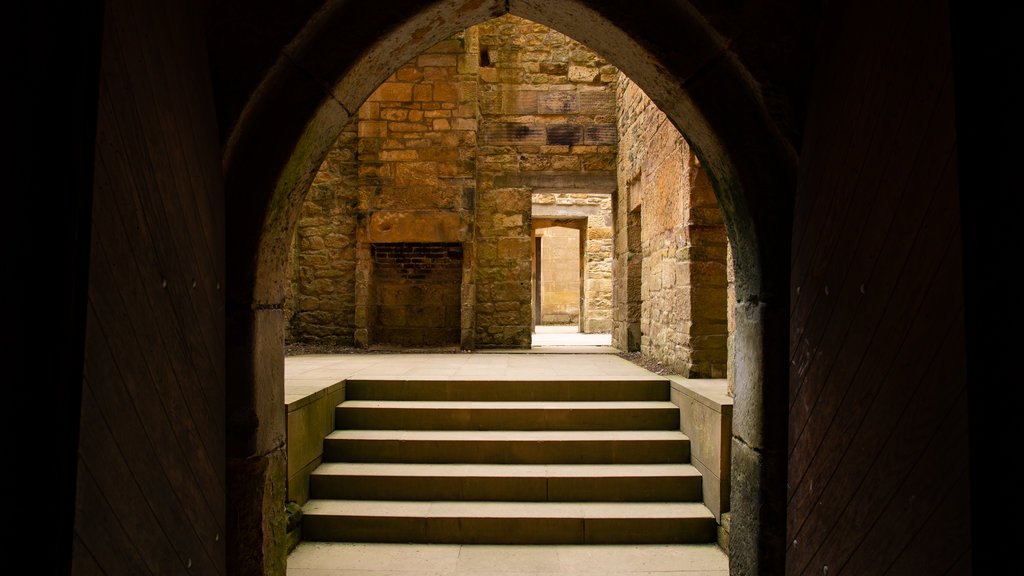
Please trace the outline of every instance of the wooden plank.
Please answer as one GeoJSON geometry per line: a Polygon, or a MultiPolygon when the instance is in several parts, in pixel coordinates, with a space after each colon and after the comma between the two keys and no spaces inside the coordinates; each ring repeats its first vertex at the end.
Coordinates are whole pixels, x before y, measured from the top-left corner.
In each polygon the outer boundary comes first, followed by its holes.
{"type": "MultiPolygon", "coordinates": [[[[846,399],[830,429],[819,456],[812,463],[804,485],[790,502],[790,509],[796,520],[790,527],[790,539],[799,542],[787,559],[794,564],[794,573],[800,573],[809,557],[833,531],[845,532],[853,530],[854,523],[844,522],[842,511],[847,508],[870,515],[877,506],[877,499],[858,496],[862,486],[870,482],[879,487],[892,486],[891,482],[899,478],[907,463],[898,459],[879,462],[880,454],[898,427],[904,410],[916,411],[927,405],[924,417],[933,416],[935,426],[941,426],[943,419],[935,417],[949,410],[936,400],[948,402],[958,394],[957,386],[963,387],[962,359],[956,353],[959,346],[962,353],[962,317],[956,316],[943,327],[927,318],[932,315],[940,321],[948,316],[939,312],[957,291],[956,281],[960,270],[958,257],[946,259],[943,270],[932,278],[932,289],[923,296],[924,302],[917,318],[912,321],[913,329],[900,346],[900,353],[891,364],[877,368],[876,384],[862,394],[846,399]],[[936,335],[953,335],[944,343],[937,342],[936,335]],[[926,395],[914,405],[912,394],[922,394],[926,395]]],[[[905,434],[900,445],[919,449],[912,437],[905,434]]],[[[966,458],[965,453],[948,455],[950,466],[966,458]]],[[[958,244],[951,252],[958,256],[958,244]]]]}
{"type": "MultiPolygon", "coordinates": [[[[836,313],[837,321],[814,342],[817,355],[809,365],[804,376],[808,383],[796,393],[790,415],[790,451],[791,489],[795,491],[800,476],[804,473],[807,457],[814,454],[821,429],[833,418],[837,405],[856,382],[853,377],[862,362],[885,362],[895,353],[892,344],[883,348],[875,345],[879,339],[895,343],[899,333],[907,329],[892,314],[892,309],[911,311],[917,303],[911,298],[904,303],[897,298],[909,285],[925,283],[937,263],[932,243],[914,239],[931,218],[942,216],[949,227],[957,226],[955,177],[943,172],[941,164],[955,161],[950,124],[931,122],[938,132],[924,132],[924,140],[933,144],[924,148],[908,177],[908,189],[902,194],[892,194],[900,199],[899,204],[880,203],[879,211],[897,214],[889,227],[879,227],[870,234],[870,248],[859,243],[856,250],[868,253],[867,259],[849,253],[842,261],[855,269],[856,278],[842,287],[836,286],[830,297],[845,308],[836,313]],[[945,210],[927,212],[931,201],[946,202],[945,210]],[[877,356],[865,356],[872,347],[879,351],[877,356]],[[887,328],[880,324],[887,315],[891,317],[887,328]]],[[[952,104],[951,85],[947,84],[945,104],[952,104]]],[[[939,229],[940,239],[947,233],[939,229]]],[[[944,245],[944,241],[937,239],[938,245],[944,245]]],[[[860,385],[873,385],[862,381],[860,385]]]]}
{"type": "MultiPolygon", "coordinates": [[[[845,138],[851,140],[867,139],[870,143],[863,148],[864,158],[845,156],[845,163],[826,166],[824,170],[842,176],[842,180],[816,192],[815,196],[844,195],[832,213],[818,215],[810,262],[802,264],[794,257],[793,284],[801,289],[801,304],[793,307],[794,337],[791,341],[791,360],[795,362],[798,379],[790,394],[791,407],[797,410],[811,405],[801,398],[804,387],[819,381],[806,375],[808,370],[826,365],[818,355],[822,349],[821,336],[833,322],[842,322],[848,319],[852,309],[837,305],[840,289],[852,290],[855,299],[860,282],[850,276],[851,261],[870,266],[888,229],[886,224],[895,218],[912,217],[895,211],[921,143],[929,141],[921,136],[934,116],[934,108],[944,96],[938,91],[931,90],[936,74],[941,79],[944,70],[936,65],[932,53],[925,48],[909,51],[913,60],[886,65],[888,73],[875,81],[889,89],[877,102],[869,101],[861,116],[852,120],[852,132],[842,131],[845,138]],[[794,270],[805,267],[811,275],[802,279],[794,270]],[[883,121],[885,130],[876,132],[874,124],[877,118],[883,121]],[[911,96],[922,93],[928,96],[919,99],[911,96]],[[837,309],[842,315],[832,319],[837,309]]],[[[819,391],[812,388],[806,395],[813,399],[819,391]]],[[[798,413],[792,420],[801,421],[802,415],[798,413]]]]}
{"type": "MultiPolygon", "coordinates": [[[[81,521],[76,521],[73,557],[75,558],[73,573],[78,574],[157,574],[140,553],[137,544],[131,541],[130,526],[123,525],[115,515],[108,501],[108,496],[93,478],[88,467],[80,465],[78,475],[77,517],[84,519],[88,524],[83,526],[81,521]]],[[[150,558],[164,557],[165,552],[153,551],[150,558]]],[[[83,425],[90,425],[93,420],[83,415],[83,425]]],[[[97,459],[96,455],[90,454],[88,459],[97,459]]]]}
{"type": "Polygon", "coordinates": [[[224,272],[223,241],[215,232],[223,227],[223,203],[209,86],[202,50],[188,47],[187,35],[175,36],[200,24],[190,5],[109,5],[105,25],[97,130],[95,192],[86,348],[86,388],[91,404],[82,428],[82,460],[97,495],[79,510],[76,527],[82,546],[76,549],[76,568],[101,567],[111,573],[159,573],[174,565],[202,573],[224,573],[225,443],[223,425],[224,387],[224,311],[221,284],[224,272]],[[115,544],[104,545],[105,521],[113,517],[123,534],[115,544]],[[147,567],[122,565],[128,555],[136,555],[147,567]]]}
{"type": "MultiPolygon", "coordinates": [[[[869,9],[848,12],[837,20],[845,24],[831,43],[820,65],[843,70],[843,74],[819,74],[820,82],[828,82],[828,86],[818,87],[811,112],[816,117],[829,119],[830,125],[824,129],[807,131],[801,154],[801,169],[798,194],[794,212],[793,262],[804,264],[793,268],[794,287],[811,282],[806,278],[815,271],[810,265],[821,248],[816,239],[819,231],[815,225],[821,222],[831,210],[837,194],[822,194],[813,192],[850,190],[850,147],[865,128],[873,129],[880,118],[872,112],[880,107],[871,103],[887,98],[887,83],[877,75],[892,74],[885,55],[899,49],[895,44],[899,38],[897,18],[878,19],[869,9]],[[863,50],[861,36],[866,28],[877,31],[875,50],[863,50]],[[836,144],[837,133],[843,138],[836,144]]],[[[794,311],[806,294],[795,294],[791,305],[794,311]]]]}
{"type": "Polygon", "coordinates": [[[969,478],[969,470],[966,462],[960,469],[950,468],[946,463],[946,455],[953,451],[966,451],[968,447],[965,402],[957,402],[956,419],[950,418],[950,428],[941,430],[938,450],[933,451],[931,466],[919,465],[881,513],[891,524],[886,531],[876,530],[859,545],[855,555],[843,567],[844,571],[855,574],[887,573],[894,574],[948,574],[960,563],[971,557],[969,478]]]}
{"type": "Polygon", "coordinates": [[[962,360],[963,328],[961,315],[953,322],[931,360],[929,373],[919,375],[913,385],[899,385],[913,377],[920,363],[906,360],[889,380],[889,385],[873,401],[874,406],[857,432],[832,481],[808,521],[806,530],[798,536],[800,554],[791,554],[789,559],[794,565],[793,573],[807,572],[816,574],[825,563],[838,570],[853,553],[870,555],[876,569],[856,573],[880,573],[928,518],[954,478],[948,471],[967,467],[967,460],[958,456],[966,452],[966,405],[964,367],[962,360]],[[814,557],[807,562],[808,553],[814,551],[814,557]],[[803,568],[798,564],[807,561],[803,568]]]}
{"type": "MultiPolygon", "coordinates": [[[[102,428],[95,424],[89,428],[83,421],[82,446],[96,446],[91,450],[83,449],[83,457],[93,470],[110,506],[115,509],[120,522],[147,539],[139,554],[149,556],[151,546],[162,546],[159,542],[178,547],[199,565],[204,558],[217,559],[219,545],[216,536],[224,533],[219,521],[220,510],[203,505],[203,489],[189,474],[189,455],[178,448],[159,412],[158,392],[141,373],[146,370],[126,360],[136,352],[127,338],[111,338],[100,330],[96,306],[90,306],[86,374],[86,393],[103,401],[95,403],[95,412],[105,423],[102,428]],[[128,498],[128,490],[140,492],[138,497],[128,498]]],[[[87,517],[80,517],[83,522],[91,522],[87,517]]]]}
{"type": "MultiPolygon", "coordinates": [[[[138,191],[139,185],[117,186],[118,182],[134,182],[133,164],[115,159],[111,162],[98,162],[98,180],[95,216],[96,230],[94,243],[103,243],[111,253],[109,277],[102,272],[93,271],[93,281],[109,283],[91,288],[92,298],[111,298],[105,301],[106,314],[120,314],[122,309],[138,311],[130,317],[121,316],[117,323],[109,323],[115,335],[134,333],[134,340],[122,343],[126,348],[135,350],[131,358],[124,358],[140,374],[145,374],[159,389],[153,402],[161,402],[161,409],[153,409],[154,418],[165,412],[172,414],[170,426],[177,430],[176,437],[185,442],[186,452],[202,458],[191,461],[198,471],[205,470],[210,489],[203,497],[216,497],[222,490],[213,473],[223,462],[213,459],[206,445],[221,445],[216,415],[204,409],[207,405],[193,394],[193,400],[181,390],[180,383],[200,379],[193,371],[188,370],[190,352],[181,345],[182,329],[171,311],[175,305],[162,284],[162,266],[153,253],[152,244],[159,244],[158,231],[149,228],[146,221],[140,214],[144,207],[128,210],[139,194],[134,193],[127,197],[109,198],[109,190],[116,189],[138,191]],[[109,207],[117,207],[129,213],[123,214],[109,207]],[[122,299],[112,299],[113,294],[120,294],[122,299]],[[202,425],[194,426],[197,415],[202,425]],[[103,185],[108,180],[115,184],[103,185]]],[[[134,146],[134,142],[129,139],[124,147],[134,146]]]]}

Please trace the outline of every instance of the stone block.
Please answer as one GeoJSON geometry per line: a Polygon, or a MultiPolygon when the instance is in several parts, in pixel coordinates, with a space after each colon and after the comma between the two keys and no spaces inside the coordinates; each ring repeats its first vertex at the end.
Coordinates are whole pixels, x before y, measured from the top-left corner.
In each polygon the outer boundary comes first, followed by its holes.
{"type": "Polygon", "coordinates": [[[426,52],[417,57],[416,65],[419,67],[451,67],[453,68],[457,66],[457,56],[452,53],[434,53],[426,52]]]}
{"type": "Polygon", "coordinates": [[[430,101],[434,99],[433,94],[433,85],[429,83],[418,83],[413,86],[412,93],[412,100],[421,102],[424,101],[430,101]]]}
{"type": "Polygon", "coordinates": [[[551,145],[567,145],[572,146],[583,142],[583,135],[584,131],[582,125],[572,124],[556,124],[547,126],[546,144],[551,145]]]}
{"type": "Polygon", "coordinates": [[[367,231],[370,242],[459,242],[461,220],[458,214],[449,212],[375,212],[370,215],[367,231]]]}
{"type": "Polygon", "coordinates": [[[379,87],[372,97],[375,100],[381,101],[406,102],[413,100],[413,88],[414,84],[409,82],[386,82],[379,87]]]}
{"type": "Polygon", "coordinates": [[[592,83],[600,80],[600,71],[592,67],[569,64],[567,77],[571,82],[578,83],[592,83]]]}
{"type": "Polygon", "coordinates": [[[395,72],[395,79],[402,82],[416,82],[423,79],[423,73],[419,68],[408,66],[406,66],[395,72]]]}
{"type": "Polygon", "coordinates": [[[541,92],[537,99],[537,113],[544,115],[562,115],[575,114],[579,112],[579,101],[577,91],[547,91],[541,92]]]}
{"type": "Polygon", "coordinates": [[[454,82],[433,82],[433,99],[438,101],[457,102],[459,101],[460,97],[459,85],[454,82]]]}
{"type": "MultiPolygon", "coordinates": [[[[552,76],[566,76],[568,72],[568,64],[564,62],[552,61],[547,62],[541,62],[539,66],[539,71],[544,74],[552,76]]],[[[549,54],[551,55],[553,61],[558,56],[557,51],[549,54]]]]}
{"type": "Polygon", "coordinates": [[[384,137],[387,133],[388,123],[381,121],[359,121],[358,132],[360,138],[371,138],[384,137]]]}
{"type": "Polygon", "coordinates": [[[393,133],[414,133],[427,131],[430,128],[424,124],[416,122],[392,122],[388,124],[388,129],[393,133]]]}
{"type": "Polygon", "coordinates": [[[303,505],[309,496],[301,488],[308,486],[308,474],[320,461],[322,456],[323,438],[334,429],[334,408],[344,399],[345,383],[339,383],[310,394],[303,394],[300,398],[286,399],[287,459],[289,486],[289,499],[303,505]]]}
{"type": "Polygon", "coordinates": [[[547,136],[543,126],[536,124],[530,124],[519,122],[488,122],[483,124],[481,138],[485,145],[544,144],[547,140],[547,136]]]}
{"type": "Polygon", "coordinates": [[[394,182],[396,186],[413,186],[436,187],[438,184],[438,175],[436,172],[436,165],[431,162],[404,162],[396,164],[394,168],[394,182]]]}
{"type": "Polygon", "coordinates": [[[446,81],[452,78],[454,74],[451,68],[447,67],[428,66],[420,69],[421,73],[420,78],[425,81],[446,81]]]}
{"type": "Polygon", "coordinates": [[[420,158],[417,150],[399,149],[401,150],[385,150],[380,153],[380,159],[385,162],[393,162],[414,161],[420,158]]]}
{"type": "Polygon", "coordinates": [[[616,112],[615,94],[613,90],[603,89],[601,90],[582,90],[579,94],[579,112],[583,114],[602,115],[609,115],[613,118],[616,112]]]}
{"type": "Polygon", "coordinates": [[[614,145],[617,141],[617,128],[615,124],[597,124],[586,126],[585,131],[584,143],[588,145],[614,145]]]}

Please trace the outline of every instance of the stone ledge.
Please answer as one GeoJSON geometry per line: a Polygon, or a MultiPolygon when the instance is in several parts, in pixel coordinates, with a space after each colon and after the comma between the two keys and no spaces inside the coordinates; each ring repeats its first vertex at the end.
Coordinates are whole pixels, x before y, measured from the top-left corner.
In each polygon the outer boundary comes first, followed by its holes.
{"type": "Polygon", "coordinates": [[[334,414],[336,406],[344,400],[345,392],[345,382],[341,381],[336,383],[319,387],[311,385],[307,386],[290,386],[286,398],[286,423],[287,437],[286,441],[288,484],[288,499],[302,506],[308,498],[308,477],[311,472],[322,459],[323,447],[323,438],[335,428],[334,414]]]}
{"type": "Polygon", "coordinates": [[[733,398],[728,395],[728,379],[687,379],[671,374],[671,401],[680,408],[680,430],[691,439],[691,462],[701,473],[704,478],[702,490],[705,504],[715,516],[718,522],[722,523],[722,515],[730,510],[730,474],[733,398]]]}

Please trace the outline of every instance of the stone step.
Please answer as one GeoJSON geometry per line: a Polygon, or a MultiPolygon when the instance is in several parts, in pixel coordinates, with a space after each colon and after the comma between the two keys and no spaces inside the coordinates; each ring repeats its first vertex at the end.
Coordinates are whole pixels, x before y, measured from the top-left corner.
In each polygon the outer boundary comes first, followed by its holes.
{"type": "Polygon", "coordinates": [[[615,544],[706,543],[715,541],[716,527],[714,516],[701,503],[643,503],[601,502],[583,503],[495,502],[464,501],[460,502],[432,502],[343,500],[311,500],[303,507],[303,538],[320,541],[487,544],[615,544]]]}
{"type": "Polygon", "coordinates": [[[421,464],[381,463],[323,463],[310,476],[310,493],[313,498],[329,499],[450,500],[489,501],[645,501],[649,502],[700,501],[702,477],[694,466],[688,464],[564,465],[421,464]]]}
{"type": "Polygon", "coordinates": [[[463,401],[503,401],[507,402],[552,401],[668,401],[670,393],[670,380],[658,377],[644,379],[628,380],[501,380],[422,380],[353,379],[346,381],[345,398],[351,400],[463,401]]]}
{"type": "Polygon", "coordinates": [[[335,412],[336,427],[348,429],[466,430],[679,430],[679,408],[670,402],[654,401],[554,402],[548,401],[526,402],[476,401],[382,401],[350,400],[339,405],[335,412]]]}
{"type": "Polygon", "coordinates": [[[329,462],[452,463],[529,464],[608,464],[689,463],[690,453],[689,439],[677,430],[631,431],[446,431],[424,430],[335,430],[326,437],[324,443],[324,460],[329,462]]]}

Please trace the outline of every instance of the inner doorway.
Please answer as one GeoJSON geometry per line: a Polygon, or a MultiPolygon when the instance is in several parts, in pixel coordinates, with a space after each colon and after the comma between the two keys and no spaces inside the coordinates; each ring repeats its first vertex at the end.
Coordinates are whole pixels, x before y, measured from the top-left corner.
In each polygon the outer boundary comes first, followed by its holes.
{"type": "Polygon", "coordinates": [[[535,230],[535,317],[534,322],[536,326],[557,326],[567,330],[573,326],[576,332],[583,332],[582,321],[585,300],[583,291],[584,279],[584,269],[582,265],[585,260],[582,247],[581,237],[585,231],[577,227],[551,226],[535,230]]]}

